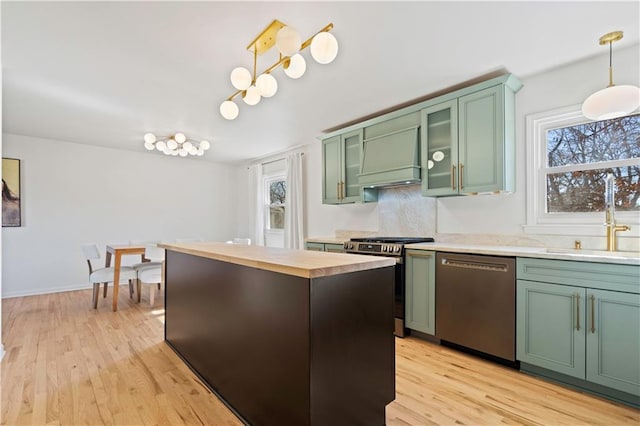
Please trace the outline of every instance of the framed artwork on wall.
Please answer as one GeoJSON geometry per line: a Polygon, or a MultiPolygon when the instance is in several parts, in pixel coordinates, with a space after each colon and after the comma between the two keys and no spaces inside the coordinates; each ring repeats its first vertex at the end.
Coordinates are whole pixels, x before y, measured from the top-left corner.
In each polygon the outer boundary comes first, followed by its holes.
{"type": "Polygon", "coordinates": [[[21,210],[20,177],[20,159],[2,158],[2,227],[21,227],[21,210]]]}

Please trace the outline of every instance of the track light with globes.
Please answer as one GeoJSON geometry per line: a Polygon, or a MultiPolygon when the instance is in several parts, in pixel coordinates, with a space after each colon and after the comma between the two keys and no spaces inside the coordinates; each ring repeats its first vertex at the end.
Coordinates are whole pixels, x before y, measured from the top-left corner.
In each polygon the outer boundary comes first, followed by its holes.
{"type": "Polygon", "coordinates": [[[329,33],[333,28],[332,22],[303,42],[297,30],[275,19],[268,27],[264,30],[247,46],[247,50],[253,53],[253,73],[244,67],[236,67],[231,73],[231,83],[237,90],[220,105],[220,113],[225,119],[232,120],[238,116],[240,107],[233,101],[239,95],[247,105],[256,105],[263,97],[267,98],[273,96],[277,92],[278,84],[272,72],[282,65],[285,74],[290,78],[295,79],[302,77],[306,70],[306,62],[303,56],[299,53],[310,46],[311,55],[315,61],[321,64],[331,63],[338,54],[338,43],[335,37],[329,33]],[[257,76],[257,57],[268,51],[276,45],[278,51],[278,60],[257,76]]]}

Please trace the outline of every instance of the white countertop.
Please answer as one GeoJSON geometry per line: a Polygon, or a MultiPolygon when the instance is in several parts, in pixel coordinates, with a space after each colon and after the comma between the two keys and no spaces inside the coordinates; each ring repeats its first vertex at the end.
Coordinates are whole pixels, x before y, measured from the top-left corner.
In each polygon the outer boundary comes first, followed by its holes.
{"type": "Polygon", "coordinates": [[[501,246],[470,244],[444,243],[435,242],[404,245],[406,249],[426,250],[461,253],[494,255],[538,258],[564,260],[583,261],[601,263],[610,263],[634,265],[640,265],[640,253],[636,252],[613,252],[594,250],[582,250],[558,248],[525,247],[517,246],[501,246]]]}

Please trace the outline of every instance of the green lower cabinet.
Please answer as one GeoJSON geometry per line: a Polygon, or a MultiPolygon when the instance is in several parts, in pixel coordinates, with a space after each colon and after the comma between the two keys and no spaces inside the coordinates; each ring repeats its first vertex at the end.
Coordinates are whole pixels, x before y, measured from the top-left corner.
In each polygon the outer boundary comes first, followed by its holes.
{"type": "Polygon", "coordinates": [[[529,281],[518,279],[517,284],[517,359],[521,362],[600,385],[638,397],[640,396],[640,294],[529,281]]]}
{"type": "Polygon", "coordinates": [[[587,364],[586,375],[586,380],[638,396],[640,396],[640,295],[627,293],[588,289],[586,301],[589,320],[586,329],[587,338],[586,351],[587,364]]]}
{"type": "Polygon", "coordinates": [[[579,378],[585,378],[585,311],[584,307],[585,289],[577,287],[518,280],[517,285],[517,321],[516,358],[521,361],[579,378]]]}
{"type": "Polygon", "coordinates": [[[306,250],[319,251],[325,251],[325,244],[323,243],[310,242],[306,242],[305,244],[305,248],[306,250]]]}
{"type": "Polygon", "coordinates": [[[410,329],[422,332],[431,335],[435,335],[435,252],[431,251],[413,250],[407,250],[405,258],[406,265],[405,272],[405,326],[410,329]]]}
{"type": "Polygon", "coordinates": [[[305,242],[305,250],[320,251],[331,252],[344,253],[344,249],[343,244],[331,243],[305,242]]]}
{"type": "Polygon", "coordinates": [[[324,251],[329,252],[344,253],[344,248],[343,244],[324,243],[324,251]]]}

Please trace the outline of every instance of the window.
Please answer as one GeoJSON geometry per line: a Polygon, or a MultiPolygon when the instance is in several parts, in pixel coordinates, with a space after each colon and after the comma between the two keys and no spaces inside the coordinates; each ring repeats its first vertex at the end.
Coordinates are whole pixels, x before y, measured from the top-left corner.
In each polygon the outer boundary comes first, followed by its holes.
{"type": "Polygon", "coordinates": [[[280,177],[266,179],[266,191],[268,199],[267,202],[267,212],[266,229],[273,230],[284,230],[284,215],[286,191],[286,181],[284,177],[280,176],[280,177]]]}
{"type": "Polygon", "coordinates": [[[616,218],[619,223],[637,223],[640,209],[640,114],[602,121],[590,122],[582,116],[579,105],[570,108],[542,113],[527,117],[527,156],[528,160],[527,187],[527,232],[599,235],[603,232],[605,179],[609,173],[613,174],[616,182],[616,218]]]}

